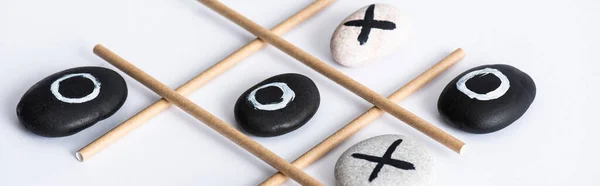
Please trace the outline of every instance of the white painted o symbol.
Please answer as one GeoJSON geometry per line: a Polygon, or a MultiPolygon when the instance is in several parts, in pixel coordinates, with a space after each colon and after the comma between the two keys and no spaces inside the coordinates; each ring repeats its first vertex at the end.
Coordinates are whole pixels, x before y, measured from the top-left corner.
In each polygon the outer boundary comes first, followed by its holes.
{"type": "Polygon", "coordinates": [[[254,109],[272,111],[281,109],[286,107],[288,103],[289,103],[294,100],[295,96],[295,92],[286,84],[281,82],[273,82],[275,83],[270,83],[259,87],[254,90],[248,95],[247,100],[256,108],[254,109]],[[283,93],[281,97],[283,101],[277,102],[279,103],[264,104],[261,103],[256,100],[256,94],[258,90],[263,89],[268,87],[276,87],[280,89],[283,93]]]}
{"type": "Polygon", "coordinates": [[[486,69],[477,70],[469,73],[465,75],[459,79],[456,85],[458,90],[462,92],[466,95],[472,99],[474,98],[482,101],[493,100],[498,98],[502,96],[509,90],[510,86],[510,82],[508,79],[503,73],[496,69],[488,68],[484,68],[486,69]],[[501,82],[500,86],[494,90],[485,94],[480,94],[472,91],[466,86],[466,82],[472,78],[479,75],[483,76],[488,74],[492,74],[499,78],[501,82]]]}
{"type": "Polygon", "coordinates": [[[98,96],[100,92],[100,88],[101,84],[95,77],[88,73],[77,73],[75,74],[69,74],[62,77],[53,82],[50,87],[51,91],[55,97],[59,100],[63,102],[70,103],[82,103],[87,102],[94,99],[98,96]],[[83,97],[79,98],[72,98],[64,97],[59,91],[60,86],[60,82],[64,81],[65,80],[76,76],[80,76],[84,78],[89,79],[94,84],[94,88],[92,92],[89,94],[83,97]]]}

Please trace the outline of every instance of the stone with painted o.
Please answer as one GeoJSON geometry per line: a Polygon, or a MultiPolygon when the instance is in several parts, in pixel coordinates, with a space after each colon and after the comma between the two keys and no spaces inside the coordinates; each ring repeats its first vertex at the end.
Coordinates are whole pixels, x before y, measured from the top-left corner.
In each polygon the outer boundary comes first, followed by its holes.
{"type": "Polygon", "coordinates": [[[252,87],[241,95],[235,104],[234,111],[235,117],[241,127],[247,132],[257,136],[267,137],[283,135],[299,128],[309,121],[317,111],[320,104],[320,97],[318,89],[312,80],[305,76],[298,74],[282,74],[267,79],[252,87]]]}
{"type": "Polygon", "coordinates": [[[71,135],[83,130],[112,115],[122,106],[126,99],[128,93],[126,84],[123,78],[117,73],[109,69],[98,67],[78,67],[55,73],[43,79],[32,86],[22,97],[17,106],[17,115],[21,123],[30,131],[40,136],[53,137],[59,137],[71,135]]]}
{"type": "Polygon", "coordinates": [[[399,185],[422,186],[430,185],[434,183],[435,179],[434,165],[435,161],[433,157],[424,146],[416,141],[401,135],[393,135],[389,134],[375,137],[362,141],[345,151],[338,160],[335,166],[335,177],[338,186],[384,186],[399,185]]]}
{"type": "Polygon", "coordinates": [[[410,25],[406,16],[402,15],[398,9],[390,5],[382,4],[372,4],[358,10],[342,21],[335,31],[331,39],[330,46],[332,56],[335,61],[344,66],[349,67],[359,67],[373,62],[384,56],[391,54],[404,44],[409,35],[410,25]]]}
{"type": "Polygon", "coordinates": [[[449,83],[440,95],[438,102],[438,110],[450,123],[467,132],[479,134],[490,133],[500,130],[510,125],[518,119],[525,113],[532,103],[536,94],[536,87],[534,82],[530,76],[516,68],[508,65],[497,64],[499,65],[486,65],[473,68],[461,74],[449,83]]]}

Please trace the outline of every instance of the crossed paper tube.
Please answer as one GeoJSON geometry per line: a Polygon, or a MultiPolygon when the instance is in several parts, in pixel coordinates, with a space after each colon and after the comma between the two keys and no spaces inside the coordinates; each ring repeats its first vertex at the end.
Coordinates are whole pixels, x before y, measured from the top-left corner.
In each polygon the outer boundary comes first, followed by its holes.
{"type": "Polygon", "coordinates": [[[270,31],[265,29],[238,13],[215,0],[198,0],[200,2],[259,37],[249,43],[175,90],[168,87],[101,45],[94,46],[94,53],[152,90],[163,98],[141,111],[99,138],[78,151],[75,155],[80,162],[86,160],[123,136],[132,131],[154,116],[165,110],[173,103],[230,140],[262,160],[279,171],[259,185],[280,185],[289,177],[303,185],[323,185],[308,175],[301,170],[320,158],[365,126],[386,112],[405,122],[414,128],[456,152],[461,154],[464,143],[397,105],[393,101],[401,101],[464,57],[463,49],[457,49],[439,62],[399,89],[387,98],[380,95],[288,42],[276,35],[283,34],[299,23],[307,19],[335,1],[333,0],[318,0],[278,25],[270,31]],[[288,162],[221,120],[184,97],[254,53],[266,45],[269,43],[374,105],[373,107],[308,151],[291,163],[288,162]]]}

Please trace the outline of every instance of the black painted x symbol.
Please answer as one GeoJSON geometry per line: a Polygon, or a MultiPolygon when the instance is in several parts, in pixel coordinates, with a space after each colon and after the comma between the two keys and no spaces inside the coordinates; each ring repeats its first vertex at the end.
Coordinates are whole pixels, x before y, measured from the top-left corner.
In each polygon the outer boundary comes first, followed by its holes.
{"type": "Polygon", "coordinates": [[[408,162],[394,159],[391,159],[391,156],[399,144],[404,140],[400,139],[399,139],[392,143],[392,144],[387,150],[383,156],[384,157],[379,157],[362,154],[356,153],[352,154],[351,156],[358,159],[363,159],[372,162],[376,162],[377,164],[373,171],[372,172],[369,178],[369,182],[373,181],[377,177],[379,172],[380,172],[384,165],[389,165],[400,169],[407,170],[415,170],[415,168],[413,164],[408,162]]]}
{"type": "Polygon", "coordinates": [[[392,22],[388,21],[386,21],[374,20],[374,12],[375,6],[374,4],[369,6],[365,14],[364,19],[365,20],[355,20],[344,23],[345,26],[351,26],[362,27],[361,32],[358,37],[358,41],[359,41],[361,45],[365,44],[368,40],[371,29],[374,28],[385,30],[393,30],[396,28],[396,24],[392,22]]]}

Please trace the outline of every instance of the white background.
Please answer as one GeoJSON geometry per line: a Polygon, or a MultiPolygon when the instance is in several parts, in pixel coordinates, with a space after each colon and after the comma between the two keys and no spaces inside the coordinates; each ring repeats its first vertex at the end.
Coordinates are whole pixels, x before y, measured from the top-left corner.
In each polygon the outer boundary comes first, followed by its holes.
{"type": "MultiPolygon", "coordinates": [[[[494,1],[456,0],[403,1],[385,0],[371,1],[341,0],[288,33],[284,38],[381,94],[389,94],[458,47],[464,48],[468,57],[400,104],[404,107],[469,144],[470,152],[459,156],[387,114],[362,130],[305,171],[327,185],[335,185],[333,170],[337,159],[345,149],[366,138],[390,133],[407,135],[423,143],[437,159],[437,185],[597,185],[599,171],[598,130],[599,79],[598,58],[600,35],[600,1],[594,0],[516,0],[494,1]],[[476,135],[463,132],[445,123],[437,112],[436,104],[438,96],[447,83],[461,72],[476,66],[500,63],[512,65],[528,73],[537,82],[537,97],[527,113],[510,127],[492,134],[476,135]],[[387,3],[398,7],[412,22],[412,35],[398,52],[366,67],[350,69],[333,63],[329,50],[329,40],[337,25],[352,12],[371,3],[387,3]]],[[[80,163],[73,156],[74,152],[156,100],[158,96],[127,76],[129,96],[124,106],[113,116],[75,135],[61,138],[42,138],[27,132],[18,121],[15,110],[18,100],[29,87],[46,76],[65,69],[81,66],[99,66],[114,68],[91,53],[94,44],[101,43],[174,89],[255,37],[193,0],[114,0],[92,1],[70,0],[0,0],[0,86],[0,185],[256,185],[276,171],[177,108],[171,108],[86,162],[80,163]]],[[[310,76],[320,88],[322,98],[321,107],[313,119],[297,131],[275,138],[253,138],[282,157],[291,161],[370,107],[366,102],[272,47],[267,47],[189,96],[192,100],[227,122],[237,127],[232,112],[235,101],[247,88],[273,75],[292,72],[310,76]]],[[[264,0],[260,1],[224,0],[225,4],[267,27],[271,27],[309,4],[310,0],[294,1],[264,0]]]]}

